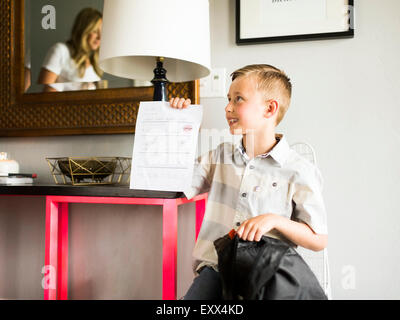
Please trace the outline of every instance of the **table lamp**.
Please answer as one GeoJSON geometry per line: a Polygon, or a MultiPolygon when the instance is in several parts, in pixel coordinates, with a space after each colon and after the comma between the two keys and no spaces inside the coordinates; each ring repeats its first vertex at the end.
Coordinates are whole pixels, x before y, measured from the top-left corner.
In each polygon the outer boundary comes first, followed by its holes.
{"type": "Polygon", "coordinates": [[[154,101],[167,101],[166,85],[169,80],[173,82],[182,82],[195,80],[210,75],[210,49],[209,0],[104,0],[102,36],[99,61],[100,67],[106,72],[121,77],[139,80],[151,80],[154,85],[154,101]]]}

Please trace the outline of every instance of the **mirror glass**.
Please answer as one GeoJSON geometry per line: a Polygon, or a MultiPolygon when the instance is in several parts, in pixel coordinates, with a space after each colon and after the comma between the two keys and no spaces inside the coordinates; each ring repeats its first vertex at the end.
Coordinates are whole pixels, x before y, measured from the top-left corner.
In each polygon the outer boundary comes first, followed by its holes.
{"type": "Polygon", "coordinates": [[[101,37],[103,0],[25,0],[25,93],[73,91],[80,90],[97,90],[101,89],[152,86],[151,82],[120,78],[104,72],[98,67],[98,55],[101,44],[101,37]]]}

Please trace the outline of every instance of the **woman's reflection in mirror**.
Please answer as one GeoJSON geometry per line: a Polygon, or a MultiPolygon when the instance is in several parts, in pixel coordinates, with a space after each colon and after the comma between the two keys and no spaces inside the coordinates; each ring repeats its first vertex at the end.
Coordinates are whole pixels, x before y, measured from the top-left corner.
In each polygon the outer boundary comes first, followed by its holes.
{"type": "Polygon", "coordinates": [[[38,84],[45,84],[44,91],[67,91],[68,83],[85,83],[81,90],[95,87],[93,83],[101,80],[103,73],[99,66],[99,50],[101,41],[102,19],[102,14],[98,10],[91,8],[85,8],[79,12],[74,22],[70,38],[66,43],[60,42],[53,45],[48,51],[43,63],[38,80],[38,84]],[[62,83],[63,85],[58,85],[51,86],[56,83],[62,83]]]}

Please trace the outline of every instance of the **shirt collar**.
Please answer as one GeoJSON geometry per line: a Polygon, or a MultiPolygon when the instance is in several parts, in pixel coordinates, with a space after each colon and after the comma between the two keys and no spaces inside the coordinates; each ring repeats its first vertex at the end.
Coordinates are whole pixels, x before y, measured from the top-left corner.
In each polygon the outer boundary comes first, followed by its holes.
{"type": "MultiPolygon", "coordinates": [[[[277,162],[282,166],[286,161],[288,157],[290,149],[290,147],[285,137],[281,134],[276,134],[276,138],[278,141],[277,143],[270,152],[259,155],[255,158],[266,158],[270,156],[277,162]]],[[[242,156],[246,161],[249,161],[250,159],[246,153],[245,149],[243,145],[243,138],[242,138],[236,147],[242,156]]]]}

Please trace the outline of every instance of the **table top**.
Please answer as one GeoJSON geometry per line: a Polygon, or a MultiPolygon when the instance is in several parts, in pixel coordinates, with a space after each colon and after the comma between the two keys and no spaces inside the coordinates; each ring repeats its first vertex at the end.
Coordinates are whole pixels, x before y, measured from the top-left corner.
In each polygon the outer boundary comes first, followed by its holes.
{"type": "Polygon", "coordinates": [[[41,195],[78,196],[114,197],[146,198],[153,198],[172,199],[185,197],[184,192],[155,191],[149,190],[129,189],[129,186],[105,185],[78,186],[66,185],[44,184],[34,184],[32,185],[0,185],[0,195],[41,195]]]}

